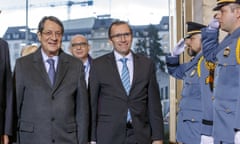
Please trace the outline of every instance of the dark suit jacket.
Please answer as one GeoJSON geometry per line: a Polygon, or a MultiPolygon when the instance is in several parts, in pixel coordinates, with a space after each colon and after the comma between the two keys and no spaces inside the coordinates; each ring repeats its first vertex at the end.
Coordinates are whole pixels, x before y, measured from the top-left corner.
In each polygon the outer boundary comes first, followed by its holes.
{"type": "Polygon", "coordinates": [[[92,61],[90,73],[90,81],[89,85],[91,104],[91,141],[97,141],[97,144],[125,144],[126,130],[127,110],[130,109],[136,142],[139,144],[150,144],[152,140],[163,140],[163,122],[159,91],[155,75],[155,65],[149,59],[139,55],[133,54],[134,71],[132,84],[129,97],[126,93],[122,84],[113,52],[92,61]]]}
{"type": "Polygon", "coordinates": [[[13,110],[12,105],[13,107],[12,86],[12,76],[11,72],[9,54],[9,50],[7,42],[2,39],[0,39],[0,135],[5,134],[11,135],[12,133],[12,127],[13,114],[12,112],[13,110]]]}
{"type": "Polygon", "coordinates": [[[16,67],[15,71],[16,85],[17,109],[18,119],[18,143],[23,144],[49,144],[53,142],[60,144],[86,144],[88,135],[88,127],[89,113],[88,96],[85,83],[83,66],[81,61],[60,51],[55,83],[53,87],[51,86],[49,78],[44,65],[40,48],[36,52],[27,56],[21,58],[16,61],[16,67]]]}

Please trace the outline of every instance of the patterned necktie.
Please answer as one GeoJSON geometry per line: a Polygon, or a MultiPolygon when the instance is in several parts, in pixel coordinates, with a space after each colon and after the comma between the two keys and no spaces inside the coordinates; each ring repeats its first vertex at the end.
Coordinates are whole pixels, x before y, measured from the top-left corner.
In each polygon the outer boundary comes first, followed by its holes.
{"type": "MultiPolygon", "coordinates": [[[[127,94],[128,95],[129,95],[130,89],[131,85],[130,87],[130,78],[129,71],[127,65],[127,60],[129,59],[125,58],[121,58],[120,61],[121,61],[123,65],[121,75],[121,80],[127,94]]],[[[131,121],[131,117],[129,109],[128,108],[127,118],[127,122],[130,121],[131,121]]]]}
{"type": "Polygon", "coordinates": [[[48,59],[47,62],[48,62],[50,66],[48,72],[49,78],[51,82],[52,86],[54,84],[55,76],[55,71],[54,64],[54,60],[52,59],[48,59]]]}
{"type": "Polygon", "coordinates": [[[128,95],[129,95],[130,87],[130,80],[129,71],[127,65],[127,60],[129,59],[125,58],[121,58],[120,61],[121,61],[123,65],[121,75],[121,80],[127,94],[128,95]]]}

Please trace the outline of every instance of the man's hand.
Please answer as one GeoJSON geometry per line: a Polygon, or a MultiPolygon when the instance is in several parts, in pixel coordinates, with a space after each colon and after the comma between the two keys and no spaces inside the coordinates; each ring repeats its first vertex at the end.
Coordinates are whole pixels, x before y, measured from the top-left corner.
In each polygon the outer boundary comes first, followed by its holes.
{"type": "Polygon", "coordinates": [[[214,140],[212,136],[201,135],[201,140],[200,144],[214,144],[214,140]]]}
{"type": "Polygon", "coordinates": [[[1,144],[9,144],[9,139],[7,135],[2,135],[1,138],[1,144]]]}
{"type": "Polygon", "coordinates": [[[219,25],[219,21],[215,18],[213,18],[209,24],[208,27],[208,29],[215,30],[219,29],[220,23],[219,25]]]}
{"type": "Polygon", "coordinates": [[[153,144],[163,144],[163,141],[161,140],[156,140],[151,143],[153,144]]]}
{"type": "Polygon", "coordinates": [[[184,51],[185,47],[185,43],[183,37],[177,44],[174,48],[172,52],[172,56],[178,56],[179,55],[184,51]]]}

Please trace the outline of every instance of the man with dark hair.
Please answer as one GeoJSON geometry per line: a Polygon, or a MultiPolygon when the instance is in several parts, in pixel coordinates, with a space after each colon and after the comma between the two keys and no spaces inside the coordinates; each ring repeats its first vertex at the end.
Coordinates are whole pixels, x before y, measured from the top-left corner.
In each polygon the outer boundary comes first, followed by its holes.
{"type": "Polygon", "coordinates": [[[160,100],[160,96],[156,79],[155,65],[150,59],[134,53],[131,50],[133,35],[132,31],[128,23],[121,21],[117,21],[112,23],[109,29],[109,40],[113,48],[113,52],[110,53],[93,60],[92,63],[90,73],[89,87],[91,103],[91,141],[95,141],[99,144],[163,144],[163,125],[162,108],[160,100]]]}
{"type": "Polygon", "coordinates": [[[15,73],[16,89],[17,107],[18,129],[18,133],[17,142],[20,144],[48,144],[52,143],[61,144],[86,144],[88,140],[89,106],[88,97],[84,75],[83,65],[81,61],[63,52],[61,48],[62,43],[62,38],[64,30],[63,25],[59,19],[53,16],[46,16],[40,21],[37,35],[41,44],[36,52],[20,58],[16,62],[15,73]]]}

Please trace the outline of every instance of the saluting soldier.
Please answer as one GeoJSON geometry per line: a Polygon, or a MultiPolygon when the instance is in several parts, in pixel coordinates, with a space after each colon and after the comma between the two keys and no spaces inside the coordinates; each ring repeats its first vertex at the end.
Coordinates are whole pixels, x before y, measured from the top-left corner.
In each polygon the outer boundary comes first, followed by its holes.
{"type": "Polygon", "coordinates": [[[240,103],[239,105],[240,92],[240,42],[239,38],[240,34],[240,0],[217,0],[217,4],[213,10],[218,12],[216,18],[220,24],[220,28],[224,31],[228,33],[221,43],[218,43],[219,29],[218,27],[212,29],[212,23],[210,23],[208,27],[202,30],[202,36],[203,52],[206,59],[212,61],[216,63],[214,83],[214,89],[213,93],[214,99],[213,105],[214,121],[213,130],[214,144],[239,144],[240,132],[240,103]]]}
{"type": "Polygon", "coordinates": [[[174,49],[171,56],[167,56],[166,60],[169,74],[178,79],[183,79],[183,86],[181,98],[179,105],[178,117],[177,124],[177,142],[188,144],[199,144],[201,140],[201,127],[202,119],[201,92],[200,81],[197,72],[197,66],[198,62],[202,55],[201,50],[201,33],[200,29],[206,26],[201,24],[193,22],[187,22],[187,35],[183,41],[182,39],[174,49]],[[184,50],[184,42],[189,47],[188,54],[192,57],[191,61],[181,64],[180,64],[179,60],[179,56],[184,50]]]}

